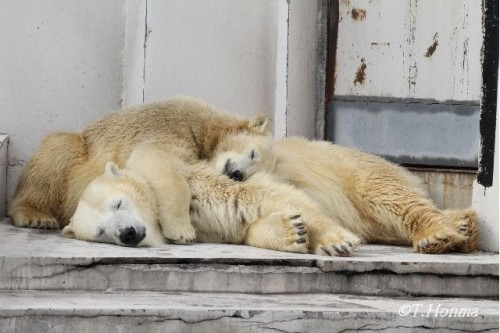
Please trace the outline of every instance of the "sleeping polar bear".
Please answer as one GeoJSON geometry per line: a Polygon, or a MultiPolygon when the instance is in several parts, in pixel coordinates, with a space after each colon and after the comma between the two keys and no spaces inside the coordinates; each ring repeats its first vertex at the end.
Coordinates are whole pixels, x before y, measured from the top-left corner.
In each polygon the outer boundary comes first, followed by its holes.
{"type": "Polygon", "coordinates": [[[103,174],[92,180],[82,193],[75,212],[68,225],[63,230],[63,235],[89,241],[105,242],[128,246],[154,246],[163,242],[161,227],[167,223],[171,207],[184,205],[184,210],[177,213],[187,215],[195,229],[197,242],[231,243],[248,245],[275,250],[304,253],[311,251],[320,255],[349,255],[360,243],[360,239],[350,232],[338,227],[327,217],[322,215],[320,207],[305,194],[289,185],[276,183],[266,174],[255,174],[249,182],[236,182],[220,174],[205,162],[187,164],[152,145],[145,144],[137,147],[131,154],[124,169],[120,169],[112,162],[107,163],[103,174]],[[181,173],[189,185],[189,192],[182,185],[182,179],[177,179],[181,173]]]}
{"type": "Polygon", "coordinates": [[[415,251],[423,253],[439,253],[455,250],[463,252],[471,252],[475,250],[477,241],[476,213],[471,209],[447,211],[441,211],[429,200],[418,179],[403,168],[390,163],[377,156],[325,142],[311,141],[301,138],[287,138],[276,142],[268,135],[240,133],[226,136],[217,147],[212,163],[218,171],[238,181],[251,180],[255,173],[265,171],[270,173],[279,181],[292,185],[305,192],[320,205],[324,213],[340,227],[346,228],[361,238],[363,242],[371,243],[412,245],[415,251]]]}

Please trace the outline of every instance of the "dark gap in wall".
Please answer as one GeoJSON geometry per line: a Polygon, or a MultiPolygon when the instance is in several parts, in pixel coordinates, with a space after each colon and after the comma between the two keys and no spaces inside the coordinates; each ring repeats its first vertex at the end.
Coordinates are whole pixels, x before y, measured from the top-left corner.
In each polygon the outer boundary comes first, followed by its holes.
{"type": "Polygon", "coordinates": [[[335,76],[336,56],[338,33],[339,7],[339,0],[331,0],[328,5],[329,7],[327,13],[328,34],[327,41],[327,61],[325,95],[326,99],[325,108],[325,117],[323,133],[325,133],[324,137],[321,139],[326,139],[326,129],[328,111],[328,107],[330,103],[334,98],[335,76]]]}
{"type": "Polygon", "coordinates": [[[484,0],[483,29],[484,32],[482,62],[482,77],[481,100],[480,131],[481,142],[480,151],[479,170],[477,179],[478,183],[486,187],[491,187],[493,183],[493,179],[495,147],[495,136],[497,109],[498,74],[499,42],[498,17],[499,12],[498,7],[498,0],[484,0]]]}

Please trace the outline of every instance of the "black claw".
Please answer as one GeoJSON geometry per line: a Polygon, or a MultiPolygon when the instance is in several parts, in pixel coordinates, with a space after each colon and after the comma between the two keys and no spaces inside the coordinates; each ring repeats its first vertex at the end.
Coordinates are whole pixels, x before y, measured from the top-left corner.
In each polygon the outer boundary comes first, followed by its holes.
{"type": "Polygon", "coordinates": [[[297,233],[300,237],[301,236],[307,234],[307,230],[302,230],[297,233]]]}
{"type": "Polygon", "coordinates": [[[342,245],[342,250],[343,250],[345,254],[349,254],[350,253],[349,249],[346,245],[342,245]]]}
{"type": "Polygon", "coordinates": [[[291,220],[296,219],[301,217],[301,215],[299,214],[291,216],[288,218],[291,220]]]}
{"type": "Polygon", "coordinates": [[[321,247],[320,246],[321,251],[322,251],[326,254],[330,256],[332,256],[332,254],[327,248],[321,247]]]}
{"type": "Polygon", "coordinates": [[[302,244],[306,242],[306,240],[304,239],[300,239],[295,242],[298,244],[302,244]]]}
{"type": "Polygon", "coordinates": [[[335,252],[336,251],[340,254],[341,254],[344,252],[336,246],[334,245],[331,246],[334,248],[335,252]]]}
{"type": "Polygon", "coordinates": [[[296,222],[298,223],[294,223],[293,226],[295,226],[297,228],[302,228],[304,227],[304,223],[302,222],[296,222]]]}
{"type": "Polygon", "coordinates": [[[353,246],[351,242],[348,241],[346,242],[350,248],[351,247],[353,246]]]}

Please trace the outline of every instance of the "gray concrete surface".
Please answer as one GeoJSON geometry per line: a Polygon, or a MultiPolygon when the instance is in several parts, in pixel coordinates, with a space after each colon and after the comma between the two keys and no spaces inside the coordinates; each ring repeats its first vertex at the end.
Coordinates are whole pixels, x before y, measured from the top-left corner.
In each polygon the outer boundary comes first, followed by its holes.
{"type": "Polygon", "coordinates": [[[162,293],[140,292],[113,293],[109,292],[83,293],[29,291],[25,292],[0,292],[0,325],[4,332],[82,332],[237,332],[336,332],[353,330],[395,332],[416,332],[436,329],[441,332],[494,331],[498,329],[498,301],[461,299],[426,299],[410,300],[406,298],[361,297],[346,295],[313,294],[275,295],[257,295],[234,293],[162,293]]]}
{"type": "Polygon", "coordinates": [[[129,290],[211,292],[288,293],[325,293],[396,296],[440,296],[498,298],[498,255],[480,252],[473,254],[424,255],[412,253],[409,248],[385,246],[364,246],[351,258],[334,258],[287,253],[237,245],[209,244],[197,244],[186,246],[166,244],[158,248],[126,248],[113,245],[87,242],[63,238],[59,232],[42,230],[16,228],[5,221],[0,224],[0,289],[7,290],[129,290]]]}

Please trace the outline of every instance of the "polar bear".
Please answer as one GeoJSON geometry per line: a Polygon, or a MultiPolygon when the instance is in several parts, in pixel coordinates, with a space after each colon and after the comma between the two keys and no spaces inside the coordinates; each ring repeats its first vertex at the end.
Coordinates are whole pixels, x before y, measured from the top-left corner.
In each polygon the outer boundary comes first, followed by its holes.
{"type": "Polygon", "coordinates": [[[103,174],[92,180],[83,192],[74,215],[62,232],[66,236],[90,241],[105,242],[128,246],[155,246],[163,241],[160,229],[169,221],[163,221],[172,201],[189,197],[185,208],[196,231],[196,241],[201,242],[245,244],[258,247],[283,251],[305,253],[310,250],[321,255],[349,255],[361,240],[348,231],[341,233],[342,228],[332,228],[334,222],[320,214],[321,209],[304,193],[289,185],[278,183],[264,173],[256,174],[246,183],[234,181],[220,174],[205,161],[188,164],[177,158],[173,164],[169,153],[153,145],[143,144],[135,148],[122,171],[112,162],[107,163],[103,174]],[[183,193],[186,189],[171,179],[179,175],[178,169],[185,176],[189,186],[189,192],[183,193]],[[346,240],[346,244],[326,242],[334,235],[346,240]]]}
{"type": "Polygon", "coordinates": [[[339,225],[351,231],[361,238],[363,242],[387,244],[412,245],[415,251],[423,253],[439,253],[455,250],[463,252],[471,252],[475,250],[477,243],[476,213],[471,209],[448,211],[441,211],[429,200],[417,177],[404,169],[376,156],[327,142],[311,141],[301,138],[287,138],[277,141],[268,135],[239,133],[225,137],[217,147],[212,163],[219,172],[240,181],[252,178],[254,173],[264,171],[269,172],[279,181],[293,185],[305,192],[321,206],[325,214],[334,220],[339,225]]]}
{"type": "MultiPolygon", "coordinates": [[[[178,96],[162,102],[145,105],[115,112],[90,125],[80,133],[59,132],[49,135],[42,143],[24,168],[18,182],[14,197],[9,207],[8,213],[15,226],[54,229],[65,227],[74,213],[83,190],[89,182],[99,175],[108,161],[112,161],[122,168],[136,145],[146,142],[153,144],[172,155],[188,162],[209,158],[222,137],[231,133],[247,132],[258,133],[264,131],[263,123],[264,117],[258,116],[252,120],[245,119],[220,111],[200,100],[182,96],[178,96]]],[[[179,242],[191,242],[195,237],[195,231],[187,215],[177,213],[181,209],[175,209],[175,204],[184,205],[183,200],[171,201],[171,213],[169,217],[169,223],[162,226],[162,233],[166,238],[179,242]]],[[[182,174],[174,177],[180,186],[189,187],[182,174]]]]}

